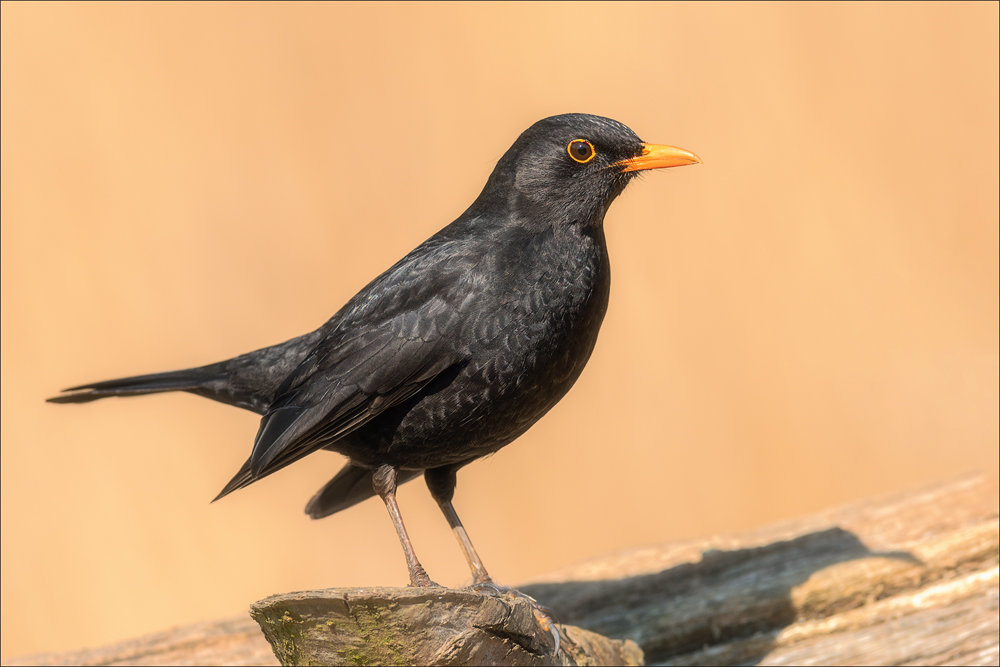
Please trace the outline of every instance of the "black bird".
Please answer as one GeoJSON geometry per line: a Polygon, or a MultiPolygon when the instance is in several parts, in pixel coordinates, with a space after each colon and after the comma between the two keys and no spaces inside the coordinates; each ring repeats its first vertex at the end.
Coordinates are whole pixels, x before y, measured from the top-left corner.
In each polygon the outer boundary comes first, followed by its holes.
{"type": "Polygon", "coordinates": [[[422,475],[453,530],[472,570],[474,585],[492,583],[451,503],[458,470],[476,459],[495,452],[525,432],[564,396],[580,375],[594,348],[609,300],[610,268],[603,226],[607,208],[639,171],[700,163],[698,156],[675,147],[645,144],[628,127],[612,119],[582,114],[566,114],[541,120],[526,130],[500,159],[479,196],[463,214],[367,285],[318,330],[289,341],[208,366],[81,385],[49,401],[56,403],[80,403],[108,397],[184,391],[263,414],[250,457],[215,500],[247,486],[320,449],[336,450],[350,460],[309,502],[305,510],[313,519],[331,515],[376,494],[385,502],[403,548],[412,586],[434,585],[419,562],[408,539],[395,499],[396,486],[422,475]]]}

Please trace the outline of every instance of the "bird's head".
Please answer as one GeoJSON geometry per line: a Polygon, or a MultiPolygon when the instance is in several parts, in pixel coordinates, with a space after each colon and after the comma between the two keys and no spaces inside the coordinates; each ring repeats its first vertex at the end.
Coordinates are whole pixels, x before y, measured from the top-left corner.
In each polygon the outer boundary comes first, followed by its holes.
{"type": "Polygon", "coordinates": [[[612,119],[586,114],[563,114],[538,121],[524,132],[498,162],[483,191],[467,213],[474,215],[490,214],[516,218],[528,226],[560,224],[600,225],[610,204],[640,171],[701,163],[700,158],[690,152],[670,146],[643,143],[630,128],[612,119]]]}

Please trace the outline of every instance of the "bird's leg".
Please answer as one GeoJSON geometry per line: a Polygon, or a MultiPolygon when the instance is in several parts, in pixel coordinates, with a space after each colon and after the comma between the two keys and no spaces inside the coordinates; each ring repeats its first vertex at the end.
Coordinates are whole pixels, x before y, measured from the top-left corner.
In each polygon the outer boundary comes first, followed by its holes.
{"type": "Polygon", "coordinates": [[[383,465],[375,470],[372,477],[374,490],[384,501],[397,532],[407,563],[411,585],[417,587],[438,586],[429,577],[424,569],[418,561],[402,520],[396,500],[395,494],[397,486],[397,469],[389,465],[383,465]]]}
{"type": "Polygon", "coordinates": [[[473,586],[484,584],[493,584],[492,580],[487,572],[451,502],[453,497],[457,481],[456,470],[448,468],[437,468],[425,471],[425,480],[432,496],[438,504],[454,533],[466,558],[473,575],[473,586]]]}
{"type": "Polygon", "coordinates": [[[453,531],[467,560],[473,575],[472,589],[485,594],[501,597],[509,595],[526,599],[531,603],[536,620],[541,628],[552,635],[554,643],[554,654],[558,654],[560,647],[560,632],[551,609],[540,604],[533,598],[513,588],[495,584],[487,572],[453,506],[452,500],[457,482],[457,468],[444,467],[425,470],[425,481],[431,494],[441,509],[453,531]]]}

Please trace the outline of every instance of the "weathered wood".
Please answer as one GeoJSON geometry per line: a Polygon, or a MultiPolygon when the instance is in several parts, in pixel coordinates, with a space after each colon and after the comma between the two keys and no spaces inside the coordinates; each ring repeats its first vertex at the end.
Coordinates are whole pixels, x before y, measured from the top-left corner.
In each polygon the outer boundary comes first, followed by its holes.
{"type": "Polygon", "coordinates": [[[631,641],[613,640],[575,627],[564,626],[558,649],[547,628],[541,627],[530,602],[525,597],[489,595],[473,591],[436,588],[347,588],[303,592],[274,596],[253,604],[251,611],[283,665],[589,665],[602,664],[643,665],[641,649],[631,641]]]}
{"type": "Polygon", "coordinates": [[[98,648],[78,651],[46,653],[4,660],[3,665],[147,665],[154,666],[177,665],[280,665],[256,622],[247,615],[243,615],[219,621],[192,624],[138,637],[134,639],[98,648]]]}
{"type": "Polygon", "coordinates": [[[561,620],[613,637],[633,639],[643,647],[648,661],[669,664],[909,664],[998,664],[998,496],[995,480],[976,478],[890,499],[874,501],[739,536],[726,536],[637,550],[566,569],[522,590],[560,613],[561,620]]]}
{"type": "MultiPolygon", "coordinates": [[[[1000,538],[996,479],[974,478],[888,499],[877,500],[740,535],[679,542],[635,550],[560,571],[521,589],[555,609],[561,621],[617,638],[632,638],[645,650],[647,661],[669,664],[994,664],[1000,662],[998,557],[1000,538]]],[[[94,650],[33,656],[5,661],[11,664],[278,664],[255,623],[246,616],[215,623],[197,624],[94,650]]]]}

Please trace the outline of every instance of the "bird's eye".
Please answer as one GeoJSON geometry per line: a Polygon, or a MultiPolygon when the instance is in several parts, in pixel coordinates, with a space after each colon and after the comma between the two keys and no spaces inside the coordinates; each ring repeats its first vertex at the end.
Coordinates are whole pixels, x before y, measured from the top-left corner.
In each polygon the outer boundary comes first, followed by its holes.
{"type": "Polygon", "coordinates": [[[588,141],[584,139],[578,139],[570,142],[567,149],[570,156],[574,161],[583,164],[587,163],[593,159],[596,153],[592,144],[588,141]]]}

